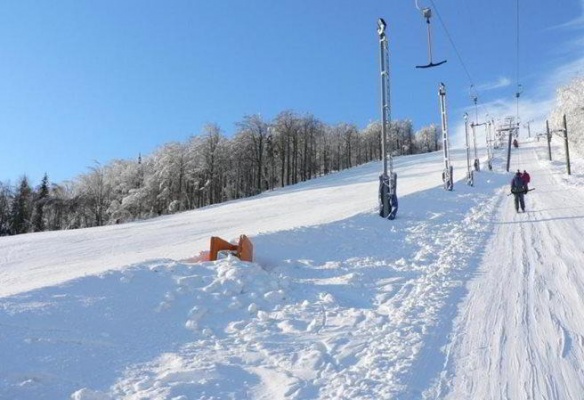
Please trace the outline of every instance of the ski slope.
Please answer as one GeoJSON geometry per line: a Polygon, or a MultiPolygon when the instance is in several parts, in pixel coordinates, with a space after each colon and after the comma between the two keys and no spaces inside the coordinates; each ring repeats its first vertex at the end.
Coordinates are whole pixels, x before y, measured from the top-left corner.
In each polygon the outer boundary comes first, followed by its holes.
{"type": "Polygon", "coordinates": [[[526,196],[526,214],[517,214],[512,205],[512,196],[502,199],[501,211],[495,220],[494,235],[488,246],[481,264],[481,278],[472,282],[469,290],[471,294],[463,306],[449,351],[449,360],[441,383],[440,398],[454,399],[467,398],[496,399],[581,399],[584,393],[584,375],[582,367],[584,358],[584,322],[581,317],[584,306],[584,274],[583,265],[584,243],[584,188],[582,180],[562,181],[563,164],[560,170],[551,170],[548,164],[539,161],[547,155],[547,149],[528,147],[518,149],[515,165],[528,170],[537,180],[531,184],[538,189],[526,196]]]}
{"type": "Polygon", "coordinates": [[[476,172],[474,188],[465,185],[466,151],[452,150],[456,190],[443,191],[440,178],[443,167],[440,153],[395,158],[400,206],[396,221],[385,221],[377,215],[378,176],[382,163],[373,163],[251,198],[142,222],[73,231],[42,233],[0,238],[0,398],[101,400],[114,399],[473,399],[576,399],[583,392],[584,332],[578,311],[583,308],[584,278],[578,267],[584,264],[584,247],[579,242],[584,229],[584,162],[576,161],[570,178],[564,173],[560,143],[554,143],[554,162],[548,162],[545,142],[532,142],[513,150],[512,167],[529,170],[535,190],[526,197],[527,213],[516,214],[507,188],[512,175],[504,171],[505,153],[499,149],[493,171],[476,172]],[[255,248],[255,263],[244,263],[232,257],[214,262],[197,262],[191,257],[208,248],[210,235],[235,240],[242,232],[251,237],[255,248]]]}
{"type": "MultiPolygon", "coordinates": [[[[381,169],[381,163],[372,163],[354,169],[246,199],[208,207],[199,210],[139,222],[95,228],[56,232],[44,232],[31,235],[0,238],[0,296],[5,296],[61,282],[81,276],[102,272],[153,259],[167,258],[177,260],[187,259],[209,247],[209,237],[220,236],[226,239],[234,239],[243,233],[252,236],[296,229],[301,227],[321,225],[345,219],[361,213],[372,213],[377,209],[378,179],[381,169]]],[[[442,169],[441,155],[436,153],[401,159],[397,162],[396,171],[400,176],[399,196],[406,196],[414,192],[437,187],[442,169]]],[[[263,257],[269,256],[270,249],[258,249],[258,262],[271,263],[263,257]]],[[[456,157],[461,161],[453,164],[462,168],[463,151],[459,151],[456,157]]]]}

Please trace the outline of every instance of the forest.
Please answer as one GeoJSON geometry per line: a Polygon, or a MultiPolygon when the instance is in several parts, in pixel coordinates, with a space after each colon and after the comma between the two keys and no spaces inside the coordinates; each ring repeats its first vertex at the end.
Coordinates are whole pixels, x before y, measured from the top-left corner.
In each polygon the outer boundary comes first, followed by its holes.
{"type": "MultiPolygon", "coordinates": [[[[162,145],[149,155],[138,155],[134,160],[113,160],[106,164],[96,163],[73,180],[59,183],[49,182],[49,170],[37,187],[24,175],[14,184],[0,181],[0,236],[52,230],[75,229],[121,223],[189,210],[258,194],[262,192],[294,184],[372,161],[381,159],[381,124],[375,121],[363,129],[347,123],[328,125],[312,115],[299,115],[292,111],[283,111],[270,121],[266,121],[259,115],[244,116],[237,124],[233,135],[227,136],[217,124],[210,124],[184,142],[173,142],[162,145]]],[[[412,122],[408,120],[391,121],[388,131],[388,147],[394,156],[440,150],[439,130],[434,124],[414,133],[412,122]]]]}
{"type": "MultiPolygon", "coordinates": [[[[246,115],[238,122],[234,134],[227,136],[217,124],[210,124],[184,142],[165,143],[149,155],[139,155],[133,160],[114,160],[106,164],[97,163],[71,181],[50,183],[48,171],[37,187],[24,175],[14,184],[0,181],[0,236],[52,230],[73,229],[121,223],[189,210],[258,194],[262,192],[294,184],[372,161],[381,159],[381,122],[373,122],[363,129],[348,123],[329,125],[312,115],[300,115],[292,111],[283,111],[270,121],[266,121],[259,115],[246,115]]],[[[578,154],[584,154],[584,77],[579,77],[557,90],[556,105],[548,118],[553,136],[561,126],[564,114],[568,122],[570,148],[578,154]]],[[[394,156],[422,153],[441,149],[440,130],[434,123],[415,132],[411,120],[394,120],[388,128],[388,148],[394,156]]]]}

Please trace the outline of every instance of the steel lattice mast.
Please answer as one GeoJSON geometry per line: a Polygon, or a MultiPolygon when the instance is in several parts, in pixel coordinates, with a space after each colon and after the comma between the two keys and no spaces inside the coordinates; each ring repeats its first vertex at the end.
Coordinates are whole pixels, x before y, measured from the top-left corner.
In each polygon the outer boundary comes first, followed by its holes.
{"type": "Polygon", "coordinates": [[[442,132],[443,145],[444,157],[444,166],[445,168],[443,174],[444,188],[447,190],[453,190],[453,168],[450,163],[449,152],[448,129],[447,115],[446,104],[446,92],[445,85],[441,82],[439,89],[440,106],[441,110],[442,132]]]}
{"type": "Polygon", "coordinates": [[[464,112],[465,134],[466,153],[467,159],[467,185],[472,186],[474,186],[474,173],[472,169],[471,170],[470,153],[469,133],[468,128],[468,114],[464,112]]]}
{"type": "Polygon", "coordinates": [[[397,212],[398,205],[397,201],[396,188],[397,175],[393,171],[393,159],[391,154],[387,149],[387,130],[391,121],[390,92],[389,59],[388,40],[386,34],[386,23],[381,17],[378,21],[378,27],[377,31],[379,36],[380,52],[381,101],[381,112],[382,122],[381,126],[382,134],[381,142],[383,163],[383,172],[380,176],[380,187],[379,191],[380,209],[380,214],[383,218],[394,219],[397,212]],[[388,160],[389,162],[389,172],[388,169],[388,160]]]}

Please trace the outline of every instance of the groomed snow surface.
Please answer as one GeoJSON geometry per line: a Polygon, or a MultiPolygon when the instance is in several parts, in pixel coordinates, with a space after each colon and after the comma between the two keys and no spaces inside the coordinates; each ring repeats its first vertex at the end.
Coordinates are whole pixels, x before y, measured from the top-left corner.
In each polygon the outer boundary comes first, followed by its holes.
{"type": "Polygon", "coordinates": [[[513,173],[505,173],[506,149],[498,149],[491,172],[482,158],[482,170],[475,173],[475,187],[466,186],[466,150],[454,150],[455,190],[448,193],[441,186],[442,155],[438,153],[395,158],[400,207],[396,221],[383,220],[377,213],[378,178],[382,163],[376,162],[252,198],[146,221],[84,230],[42,233],[0,238],[0,399],[69,399],[83,400],[138,399],[582,399],[584,387],[584,161],[572,153],[572,176],[566,174],[561,142],[553,143],[553,161],[549,161],[546,143],[534,141],[512,150],[511,169],[529,170],[535,190],[526,195],[526,213],[515,213],[508,185],[513,173]],[[192,258],[208,248],[210,235],[234,240],[246,233],[255,244],[254,264],[231,257],[214,262],[198,262],[192,258]]]}

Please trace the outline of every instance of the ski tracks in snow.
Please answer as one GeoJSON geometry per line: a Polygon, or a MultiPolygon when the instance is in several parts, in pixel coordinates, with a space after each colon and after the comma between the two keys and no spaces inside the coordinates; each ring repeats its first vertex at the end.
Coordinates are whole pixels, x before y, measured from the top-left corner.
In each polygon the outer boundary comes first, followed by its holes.
{"type": "MultiPolygon", "coordinates": [[[[436,378],[445,362],[441,347],[446,344],[458,303],[464,294],[464,285],[475,275],[473,268],[492,228],[490,222],[498,201],[487,190],[476,196],[469,187],[460,187],[456,192],[446,192],[438,187],[415,195],[433,199],[431,211],[402,207],[403,217],[390,223],[372,214],[362,214],[341,222],[255,238],[260,246],[278,245],[292,247],[291,252],[304,253],[307,258],[284,261],[262,270],[255,264],[248,268],[245,263],[223,262],[217,265],[217,276],[203,285],[196,276],[179,278],[180,286],[167,296],[170,300],[159,307],[162,312],[172,312],[175,303],[186,295],[198,304],[189,313],[184,326],[193,332],[193,339],[173,352],[165,353],[149,362],[130,366],[112,389],[111,396],[127,398],[178,397],[209,399],[222,398],[287,399],[378,399],[385,398],[418,399],[436,378]],[[318,248],[336,248],[335,252],[323,254],[305,252],[316,237],[320,242],[318,248]],[[370,248],[365,244],[377,242],[380,235],[387,235],[386,248],[370,248]],[[391,241],[406,236],[406,243],[391,241]],[[453,198],[461,204],[452,208],[453,198]]],[[[501,186],[493,173],[493,188],[501,186]]],[[[212,271],[211,263],[204,269],[212,271]]]]}
{"type": "MultiPolygon", "coordinates": [[[[577,399],[584,389],[580,365],[584,364],[584,325],[580,317],[584,295],[584,273],[579,270],[584,232],[584,188],[568,186],[545,164],[541,167],[533,149],[525,147],[514,153],[531,173],[536,190],[527,196],[528,213],[516,215],[506,191],[509,175],[485,171],[478,174],[473,188],[457,182],[453,193],[438,187],[404,194],[396,221],[381,220],[375,210],[350,212],[346,218],[327,218],[323,223],[267,230],[253,237],[259,261],[247,264],[233,258],[195,264],[158,260],[9,297],[0,302],[0,321],[6,338],[4,348],[13,371],[0,379],[0,393],[9,398],[39,398],[38,393],[78,400],[166,398],[177,399],[417,399],[577,399]],[[67,329],[61,333],[49,328],[63,323],[67,329]],[[52,371],[54,376],[46,377],[41,371],[52,371]]],[[[417,172],[414,179],[422,179],[426,173],[417,172]]],[[[364,194],[354,193],[355,201],[364,194]]]]}
{"type": "Polygon", "coordinates": [[[582,239],[584,235],[584,192],[581,187],[566,186],[559,178],[561,172],[553,174],[536,147],[527,147],[513,155],[532,175],[532,185],[538,189],[526,196],[527,213],[516,214],[512,204],[512,197],[504,198],[502,210],[497,214],[495,233],[481,264],[479,277],[469,285],[470,293],[461,310],[448,351],[449,356],[441,379],[434,389],[427,393],[427,398],[454,399],[466,398],[495,399],[581,399],[584,392],[584,376],[581,371],[584,360],[584,326],[581,315],[584,304],[584,272],[577,262],[582,251],[582,239]]]}

